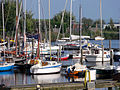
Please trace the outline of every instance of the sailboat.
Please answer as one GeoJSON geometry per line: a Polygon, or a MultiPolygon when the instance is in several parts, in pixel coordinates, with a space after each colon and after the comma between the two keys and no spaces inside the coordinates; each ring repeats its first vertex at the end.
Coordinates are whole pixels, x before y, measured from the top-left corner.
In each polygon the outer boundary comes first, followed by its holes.
{"type": "Polygon", "coordinates": [[[92,61],[90,62],[94,61],[92,62],[98,62],[98,61],[103,63],[105,61],[110,61],[110,52],[112,51],[108,50],[104,50],[103,41],[104,40],[102,30],[102,13],[101,0],[100,1],[100,25],[101,33],[101,37],[99,36],[95,37],[95,40],[101,40],[101,47],[95,47],[91,48],[91,53],[90,53],[87,55],[86,56],[87,61],[92,61]]]}
{"type": "Polygon", "coordinates": [[[119,62],[119,64],[117,66],[116,64],[114,68],[115,72],[120,73],[120,26],[119,28],[119,51],[115,52],[114,55],[114,61],[119,62]]]}
{"type": "MultiPolygon", "coordinates": [[[[83,65],[82,60],[82,56],[80,59],[80,63],[77,63],[71,66],[67,67],[66,72],[68,77],[81,76],[83,79],[83,77],[87,79],[88,81],[90,77],[92,81],[93,80],[96,80],[96,70],[92,70],[88,69],[86,65],[83,65]],[[90,75],[89,73],[90,71],[90,75]],[[86,74],[85,75],[85,73],[86,73],[86,74]],[[88,74],[89,74],[89,75],[88,76],[88,74]]],[[[80,28],[79,26],[80,32],[80,36],[81,36],[82,24],[82,12],[81,14],[82,10],[81,5],[80,7],[80,28]]],[[[82,46],[80,46],[80,51],[82,54],[81,50],[82,52],[81,48],[82,50],[82,46]]],[[[81,37],[80,38],[80,44],[81,42],[81,37]]],[[[71,0],[71,4],[72,2],[72,0],[71,0]]]]}
{"type": "MultiPolygon", "coordinates": [[[[33,74],[48,74],[55,73],[59,73],[61,69],[61,63],[59,63],[55,61],[45,61],[39,60],[39,62],[31,67],[30,69],[30,73],[33,74]]],[[[49,35],[50,39],[49,37],[50,47],[50,58],[51,56],[51,37],[50,24],[50,0],[49,1],[49,35]]],[[[38,0],[39,12],[39,33],[40,31],[40,0],[38,0]]],[[[39,44],[39,43],[38,42],[38,44],[39,44]]],[[[38,52],[39,54],[39,51],[38,52]]],[[[38,54],[38,56],[39,56],[39,55],[38,54]]]]}
{"type": "MultiPolygon", "coordinates": [[[[9,71],[9,70],[12,70],[14,68],[14,63],[11,63],[12,62],[9,63],[5,61],[5,47],[3,52],[4,52],[4,56],[3,57],[2,60],[0,60],[0,71],[9,71]]],[[[2,18],[3,18],[3,40],[5,40],[5,30],[4,30],[4,5],[2,1],[2,18]]],[[[3,41],[4,42],[4,41],[3,41]]],[[[5,46],[5,45],[4,45],[5,46]]]]}

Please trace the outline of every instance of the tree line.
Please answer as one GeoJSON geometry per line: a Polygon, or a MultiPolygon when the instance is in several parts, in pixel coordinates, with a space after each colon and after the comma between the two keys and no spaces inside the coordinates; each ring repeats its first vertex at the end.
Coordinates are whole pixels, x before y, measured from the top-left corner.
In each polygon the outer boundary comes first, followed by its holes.
{"type": "MultiPolygon", "coordinates": [[[[4,15],[5,21],[4,19],[5,25],[5,33],[6,37],[9,37],[14,38],[15,33],[16,29],[16,4],[15,0],[5,0],[4,3],[4,15]]],[[[92,37],[90,38],[94,38],[96,36],[100,36],[100,20],[95,20],[95,21],[89,18],[83,17],[82,20],[82,35],[88,35],[92,37]]],[[[26,23],[26,30],[28,35],[33,35],[38,33],[38,19],[34,19],[33,16],[34,15],[31,11],[27,11],[26,18],[27,16],[26,23]]],[[[119,29],[114,27],[114,23],[112,19],[113,18],[110,18],[109,25],[104,29],[103,30],[103,34],[106,40],[107,39],[118,39],[119,37],[119,29]]],[[[53,41],[55,41],[57,37],[58,32],[54,32],[55,27],[56,28],[59,29],[61,23],[62,15],[63,11],[60,11],[62,12],[56,14],[53,18],[49,19],[51,20],[52,40],[53,41]]],[[[65,11],[64,19],[60,33],[60,38],[63,37],[63,33],[64,31],[64,36],[69,36],[70,22],[70,13],[69,11],[65,11]]],[[[42,38],[45,38],[46,34],[45,35],[45,31],[49,32],[48,28],[49,22],[49,20],[47,19],[41,19],[41,32],[42,38]]],[[[77,21],[75,16],[73,14],[72,19],[72,33],[79,35],[79,22],[77,21]],[[74,26],[74,25],[76,25],[75,29],[74,26]]],[[[2,3],[0,0],[0,36],[2,39],[3,31],[2,33],[3,29],[2,14],[2,3]]],[[[23,26],[24,16],[24,12],[22,12],[20,16],[19,31],[20,34],[23,35],[23,26]]],[[[105,24],[105,22],[106,21],[102,20],[103,24],[105,24]]]]}

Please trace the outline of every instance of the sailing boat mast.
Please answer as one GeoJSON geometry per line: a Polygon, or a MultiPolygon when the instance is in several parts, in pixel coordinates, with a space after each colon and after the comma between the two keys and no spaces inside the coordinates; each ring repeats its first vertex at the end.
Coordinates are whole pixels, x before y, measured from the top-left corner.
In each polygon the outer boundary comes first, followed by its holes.
{"type": "Polygon", "coordinates": [[[38,0],[38,7],[39,17],[39,21],[38,34],[38,44],[37,53],[37,57],[39,57],[39,53],[40,51],[39,47],[40,39],[40,0],[38,0]]]}
{"type": "Polygon", "coordinates": [[[51,58],[51,35],[50,22],[50,0],[49,1],[49,41],[50,53],[50,60],[51,58]]]}
{"type": "Polygon", "coordinates": [[[4,5],[2,1],[2,13],[3,25],[3,40],[5,40],[5,33],[4,20],[4,5]]]}
{"type": "Polygon", "coordinates": [[[81,55],[80,62],[82,65],[82,44],[81,43],[82,39],[81,41],[82,31],[82,8],[80,4],[79,12],[79,16],[80,20],[79,18],[79,24],[80,36],[80,51],[81,55]]]}
{"type": "Polygon", "coordinates": [[[26,45],[26,0],[24,0],[24,48],[26,45]]]}
{"type": "Polygon", "coordinates": [[[70,11],[70,40],[71,42],[71,37],[72,25],[72,0],[71,0],[70,11]]]}
{"type": "Polygon", "coordinates": [[[17,55],[17,43],[18,31],[17,27],[18,19],[18,10],[19,4],[19,0],[16,0],[16,57],[17,55]]]}
{"type": "Polygon", "coordinates": [[[102,30],[102,9],[101,0],[100,1],[100,21],[101,33],[101,37],[103,37],[102,30]]]}
{"type": "MultiPolygon", "coordinates": [[[[4,5],[2,1],[2,13],[3,25],[3,43],[5,40],[5,33],[4,20],[4,5]]],[[[4,59],[5,57],[5,43],[4,45],[4,59]]]]}
{"type": "MultiPolygon", "coordinates": [[[[101,37],[103,37],[102,28],[102,9],[101,0],[100,1],[100,21],[101,33],[101,37]]],[[[104,57],[104,51],[103,40],[101,40],[102,52],[102,65],[103,63],[104,59],[103,55],[104,57]]]]}
{"type": "MultiPolygon", "coordinates": [[[[120,51],[120,26],[119,27],[119,53],[120,51]]],[[[120,20],[119,19],[119,23],[120,25],[120,20]]]]}
{"type": "Polygon", "coordinates": [[[24,0],[24,49],[26,46],[26,61],[27,59],[27,53],[26,40],[26,0],[24,0]]]}
{"type": "MultiPolygon", "coordinates": [[[[66,6],[67,6],[67,0],[66,0],[65,6],[62,14],[61,24],[60,24],[59,32],[58,31],[57,42],[59,38],[60,32],[64,20],[63,19],[64,19],[65,11],[66,10],[66,6]]],[[[63,29],[63,32],[64,32],[64,29],[63,29]]],[[[63,27],[64,28],[64,27],[63,27]]],[[[64,36],[64,35],[63,36],[64,36]]]]}

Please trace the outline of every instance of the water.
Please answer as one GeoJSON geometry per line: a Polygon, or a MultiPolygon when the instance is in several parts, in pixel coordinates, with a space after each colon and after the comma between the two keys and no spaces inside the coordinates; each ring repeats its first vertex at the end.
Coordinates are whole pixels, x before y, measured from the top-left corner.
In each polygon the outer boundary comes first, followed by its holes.
{"type": "MultiPolygon", "coordinates": [[[[6,72],[0,72],[0,84],[5,84],[7,86],[19,85],[34,84],[40,83],[42,84],[47,83],[51,83],[66,82],[70,82],[78,80],[77,78],[76,80],[74,79],[75,80],[66,77],[64,74],[65,72],[65,68],[63,68],[61,73],[57,74],[43,75],[30,75],[29,71],[21,70],[15,69],[17,70],[6,72]]],[[[79,60],[69,60],[67,61],[62,61],[63,65],[71,65],[77,62],[79,62],[79,60]]],[[[112,44],[111,47],[114,48],[119,48],[118,40],[112,40],[111,43],[112,44]]],[[[98,63],[86,63],[87,66],[91,66],[102,65],[102,63],[100,62],[98,63]]],[[[105,48],[109,48],[109,40],[104,40],[104,46],[105,48]]],[[[89,40],[93,43],[99,44],[102,42],[100,41],[89,40]]],[[[110,90],[110,89],[106,88],[98,89],[96,87],[96,90],[110,90]]],[[[109,63],[104,63],[104,65],[109,65],[109,63]]],[[[116,88],[118,87],[115,87],[115,88],[111,90],[116,90],[118,89],[115,89],[116,88]]]]}
{"type": "MultiPolygon", "coordinates": [[[[111,48],[119,48],[119,40],[111,40],[111,48]]],[[[109,48],[109,40],[104,40],[103,42],[104,48],[109,48]]],[[[93,43],[101,45],[101,41],[99,40],[95,41],[97,40],[90,40],[91,43],[93,43]]]]}

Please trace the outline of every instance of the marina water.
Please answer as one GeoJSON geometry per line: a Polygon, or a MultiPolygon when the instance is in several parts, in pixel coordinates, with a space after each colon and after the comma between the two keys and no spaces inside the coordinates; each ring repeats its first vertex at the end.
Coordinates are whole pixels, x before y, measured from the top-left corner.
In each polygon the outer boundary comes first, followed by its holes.
{"type": "MultiPolygon", "coordinates": [[[[33,84],[37,84],[37,83],[41,84],[48,83],[52,83],[67,82],[75,82],[76,80],[74,78],[70,79],[72,78],[68,78],[64,75],[65,71],[65,67],[64,69],[63,67],[61,73],[57,74],[41,75],[31,75],[29,72],[29,70],[20,70],[16,68],[14,71],[4,72],[0,72],[0,84],[4,84],[6,86],[22,85],[33,84]]],[[[119,40],[111,40],[111,48],[119,48],[119,40]]],[[[79,62],[79,60],[67,60],[69,61],[65,61],[61,62],[65,64],[63,65],[71,65],[77,62],[79,62]]],[[[109,40],[104,40],[104,46],[105,48],[109,48],[109,40]]],[[[88,61],[87,65],[96,66],[94,65],[99,65],[103,64],[101,62],[97,63],[89,63],[88,61]]],[[[96,44],[100,44],[102,42],[100,41],[91,40],[89,41],[96,44]]],[[[99,89],[96,88],[96,90],[109,90],[109,88],[105,88],[99,89]]],[[[115,88],[120,88],[118,87],[113,87],[113,89],[111,90],[119,90],[115,88]]],[[[105,63],[106,65],[110,63],[105,63]]]]}

